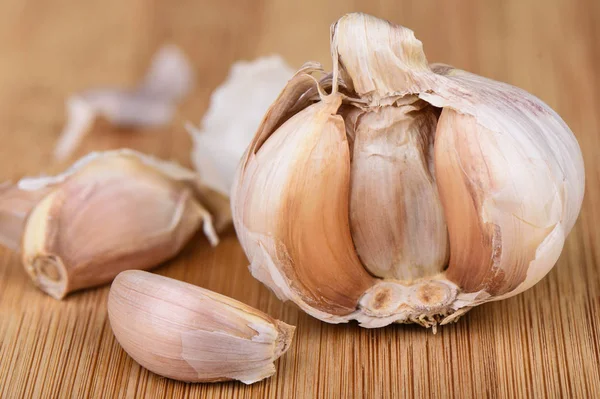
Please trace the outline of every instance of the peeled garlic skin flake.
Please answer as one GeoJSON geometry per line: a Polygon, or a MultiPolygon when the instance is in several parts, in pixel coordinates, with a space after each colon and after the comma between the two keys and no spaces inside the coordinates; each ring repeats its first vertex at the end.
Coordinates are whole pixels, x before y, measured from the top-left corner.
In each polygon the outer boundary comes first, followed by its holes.
{"type": "Polygon", "coordinates": [[[120,127],[156,127],[166,125],[172,120],[178,102],[185,97],[192,88],[195,80],[192,66],[181,49],[171,44],[162,47],[157,51],[145,76],[135,89],[129,90],[124,90],[113,88],[96,88],[72,95],[66,100],[67,116],[67,122],[55,146],[54,155],[57,160],[66,160],[76,149],[85,136],[89,133],[97,116],[104,116],[112,125],[120,127]]]}
{"type": "Polygon", "coordinates": [[[584,170],[581,152],[573,133],[559,116],[538,98],[520,89],[441,64],[428,65],[421,43],[409,29],[363,14],[348,14],[331,26],[332,73],[316,78],[323,71],[319,63],[306,63],[288,83],[265,116],[238,169],[232,192],[232,211],[237,234],[249,260],[251,273],[284,300],[291,300],[312,316],[334,324],[356,319],[365,327],[381,327],[393,322],[416,323],[430,328],[453,321],[476,305],[513,296],[533,286],[553,268],[580,211],[584,192],[584,170]]]}

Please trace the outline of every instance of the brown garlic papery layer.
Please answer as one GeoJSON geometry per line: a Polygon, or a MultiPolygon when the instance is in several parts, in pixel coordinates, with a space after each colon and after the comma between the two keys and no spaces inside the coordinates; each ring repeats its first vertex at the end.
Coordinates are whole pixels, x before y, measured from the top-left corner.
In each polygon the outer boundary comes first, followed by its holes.
{"type": "Polygon", "coordinates": [[[161,161],[130,150],[120,150],[89,154],[66,172],[58,176],[21,180],[17,186],[8,185],[0,188],[0,239],[11,247],[20,251],[25,269],[37,286],[59,300],[70,292],[110,282],[120,272],[127,269],[146,269],[151,268],[176,255],[201,226],[212,245],[218,241],[213,225],[211,210],[219,223],[224,224],[229,214],[223,206],[227,201],[200,186],[196,174],[175,164],[161,161]]]}
{"type": "Polygon", "coordinates": [[[114,334],[124,350],[141,365],[153,372],[166,377],[188,382],[214,382],[234,379],[250,384],[275,374],[274,361],[288,350],[293,337],[295,327],[286,324],[242,303],[227,297],[190,284],[142,271],[130,270],[117,275],[111,287],[108,302],[108,314],[114,334]]]}
{"type": "Polygon", "coordinates": [[[554,265],[579,213],[584,193],[584,167],[578,142],[561,118],[541,100],[518,88],[443,65],[428,65],[421,43],[409,29],[363,14],[348,14],[330,28],[334,70],[319,80],[312,75],[324,72],[318,63],[306,63],[292,78],[267,113],[239,167],[232,193],[233,217],[238,237],[251,263],[251,272],[284,300],[291,299],[311,315],[332,324],[357,319],[365,327],[380,327],[395,322],[413,322],[429,327],[454,321],[475,305],[516,295],[537,283],[554,265]]]}

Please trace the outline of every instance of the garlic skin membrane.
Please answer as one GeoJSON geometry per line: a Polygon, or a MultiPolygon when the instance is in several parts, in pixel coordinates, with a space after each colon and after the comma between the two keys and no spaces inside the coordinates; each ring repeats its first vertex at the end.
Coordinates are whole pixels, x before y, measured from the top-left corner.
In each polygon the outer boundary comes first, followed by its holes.
{"type": "Polygon", "coordinates": [[[231,187],[237,166],[253,136],[254,132],[261,122],[262,116],[279,94],[281,88],[295,72],[279,55],[271,55],[248,61],[237,61],[231,66],[227,79],[211,93],[210,104],[198,128],[188,123],[186,127],[193,140],[193,148],[191,156],[194,166],[200,175],[203,184],[222,195],[229,196],[231,187]],[[231,113],[232,108],[236,109],[234,119],[231,113]],[[253,99],[249,102],[245,101],[249,97],[253,99]]]}
{"type": "Polygon", "coordinates": [[[232,192],[232,213],[237,234],[248,257],[252,274],[272,289],[283,300],[292,300],[308,313],[327,322],[338,323],[356,319],[365,327],[381,327],[393,322],[416,323],[430,328],[453,321],[476,305],[513,296],[533,286],[553,268],[580,211],[584,192],[584,165],[579,145],[565,122],[541,100],[519,88],[440,64],[428,65],[421,43],[410,30],[359,12],[341,17],[331,28],[332,73],[325,75],[319,63],[307,63],[294,75],[265,116],[238,169],[232,192]]]}

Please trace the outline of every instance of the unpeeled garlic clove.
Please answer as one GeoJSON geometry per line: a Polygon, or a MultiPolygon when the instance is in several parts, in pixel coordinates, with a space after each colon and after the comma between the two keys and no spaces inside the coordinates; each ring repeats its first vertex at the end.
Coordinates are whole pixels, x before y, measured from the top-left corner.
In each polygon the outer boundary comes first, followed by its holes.
{"type": "MultiPolygon", "coordinates": [[[[15,241],[20,237],[22,261],[26,270],[36,285],[53,297],[60,299],[70,292],[110,282],[119,272],[128,269],[149,269],[176,255],[201,226],[212,244],[219,242],[212,224],[212,218],[199,199],[206,196],[194,173],[175,164],[161,161],[130,150],[120,150],[91,154],[79,161],[68,171],[58,176],[21,180],[13,192],[25,197],[43,193],[28,214],[22,225],[22,229],[10,232],[15,241]]],[[[213,197],[213,205],[219,203],[213,197]]]]}
{"type": "Polygon", "coordinates": [[[256,250],[258,257],[251,267],[253,274],[260,278],[263,250],[280,265],[283,277],[305,293],[303,300],[307,304],[306,309],[317,308],[334,315],[343,315],[353,312],[361,295],[372,283],[372,278],[363,268],[354,250],[348,219],[350,156],[342,118],[336,113],[341,103],[341,97],[332,97],[325,101],[308,107],[284,123],[253,156],[253,166],[247,170],[247,181],[236,195],[242,195],[245,199],[239,211],[245,216],[239,225],[262,237],[256,250]],[[312,195],[304,195],[309,190],[312,195]]]}
{"type": "Polygon", "coordinates": [[[446,274],[447,278],[462,287],[465,292],[477,292],[484,291],[494,298],[500,298],[509,293],[513,295],[535,285],[552,267],[555,261],[539,261],[549,256],[544,253],[550,249],[552,258],[557,258],[561,251],[566,232],[564,209],[565,203],[562,182],[552,181],[545,170],[547,166],[535,153],[534,148],[530,148],[529,155],[519,154],[508,147],[519,148],[510,136],[500,136],[478,123],[475,117],[459,113],[449,108],[444,108],[438,123],[436,138],[436,167],[441,198],[447,218],[451,252],[450,260],[446,274]]]}
{"type": "Polygon", "coordinates": [[[108,313],[112,329],[118,341],[128,354],[142,366],[159,375],[187,382],[213,382],[236,379],[249,385],[275,374],[274,361],[288,350],[292,340],[295,327],[286,324],[242,303],[227,297],[190,284],[146,272],[133,270],[123,272],[116,277],[111,287],[108,302],[108,313]]]}

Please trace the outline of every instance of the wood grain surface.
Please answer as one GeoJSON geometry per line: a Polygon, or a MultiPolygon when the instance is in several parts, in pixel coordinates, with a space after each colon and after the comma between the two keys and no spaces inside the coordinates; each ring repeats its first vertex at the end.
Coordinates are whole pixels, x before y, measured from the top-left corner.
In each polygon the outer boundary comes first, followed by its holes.
{"type": "Polygon", "coordinates": [[[600,397],[600,209],[599,160],[600,102],[600,4],[597,0],[417,1],[294,1],[272,0],[164,1],[128,0],[76,1],[1,0],[0,5],[0,181],[62,170],[67,164],[57,164],[51,159],[52,147],[65,121],[64,99],[73,92],[99,86],[131,87],[141,77],[154,51],[165,41],[179,44],[194,62],[199,84],[179,109],[175,120],[170,128],[141,131],[119,131],[100,121],[75,156],[94,150],[130,147],[189,165],[190,140],[183,127],[184,121],[198,122],[206,109],[211,91],[224,79],[232,61],[280,52],[296,68],[306,60],[318,60],[329,66],[329,24],[347,11],[364,11],[410,27],[423,42],[429,62],[443,62],[522,87],[543,99],[563,117],[580,141],[586,163],[587,188],[582,213],[555,268],[536,286],[520,296],[476,308],[457,324],[441,328],[436,335],[421,327],[397,325],[375,330],[360,329],[356,324],[328,325],[305,314],[290,303],[283,304],[248,273],[246,259],[231,229],[214,250],[200,234],[173,260],[155,271],[231,296],[298,327],[291,350],[278,361],[276,376],[248,387],[238,382],[211,384],[186,384],[159,377],[138,366],[120,347],[111,331],[106,312],[108,286],[75,294],[60,303],[33,287],[15,254],[0,248],[0,397],[197,398],[278,398],[489,397],[582,398],[600,397]]]}

